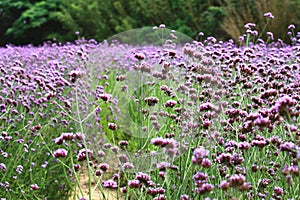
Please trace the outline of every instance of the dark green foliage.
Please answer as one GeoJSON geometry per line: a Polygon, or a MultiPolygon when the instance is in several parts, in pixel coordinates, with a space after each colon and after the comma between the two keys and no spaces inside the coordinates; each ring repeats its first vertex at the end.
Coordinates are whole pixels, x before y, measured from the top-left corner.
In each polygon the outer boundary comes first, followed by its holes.
{"type": "Polygon", "coordinates": [[[222,36],[216,32],[214,31],[219,29],[222,20],[219,20],[224,18],[226,14],[223,8],[222,7],[210,6],[206,11],[201,14],[202,19],[204,28],[207,30],[209,35],[220,36],[222,36]],[[216,34],[218,35],[215,35],[216,34]]]}
{"type": "Polygon", "coordinates": [[[232,38],[236,40],[238,36],[244,34],[244,25],[248,22],[256,23],[258,31],[261,31],[265,24],[264,12],[272,12],[276,18],[268,26],[267,31],[273,32],[276,37],[280,36],[289,41],[286,31],[287,26],[291,23],[299,26],[299,11],[300,4],[298,0],[288,1],[271,0],[264,2],[249,0],[238,1],[234,0],[134,0],[113,0],[37,0],[33,1],[29,0],[2,0],[0,3],[0,46],[6,43],[23,44],[32,43],[39,44],[46,40],[56,38],[58,42],[72,41],[78,37],[74,34],[77,30],[83,36],[89,39],[93,38],[99,41],[109,38],[111,36],[124,31],[136,28],[156,26],[163,23],[169,28],[176,30],[196,39],[199,32],[204,32],[206,36],[213,36],[219,39],[227,39],[232,38]]]}
{"type": "Polygon", "coordinates": [[[197,35],[198,31],[202,31],[202,26],[201,13],[207,9],[209,5],[207,2],[201,1],[183,1],[179,0],[175,1],[164,1],[156,0],[146,1],[142,0],[132,1],[127,1],[121,0],[117,1],[103,0],[105,1],[81,0],[74,1],[70,0],[63,0],[62,11],[55,14],[64,25],[64,27],[72,32],[79,31],[84,36],[90,38],[94,38],[100,41],[120,32],[135,28],[158,25],[164,23],[168,28],[177,30],[189,35],[191,37],[197,35]]]}
{"type": "Polygon", "coordinates": [[[6,41],[18,44],[24,44],[28,43],[39,44],[45,40],[50,39],[49,35],[53,36],[56,31],[60,32],[59,31],[61,26],[59,21],[55,20],[58,18],[52,13],[58,11],[61,0],[35,1],[28,1],[5,0],[0,2],[0,7],[3,8],[1,17],[4,21],[5,17],[8,21],[4,27],[5,33],[5,38],[2,38],[1,43],[6,42],[6,41]]]}

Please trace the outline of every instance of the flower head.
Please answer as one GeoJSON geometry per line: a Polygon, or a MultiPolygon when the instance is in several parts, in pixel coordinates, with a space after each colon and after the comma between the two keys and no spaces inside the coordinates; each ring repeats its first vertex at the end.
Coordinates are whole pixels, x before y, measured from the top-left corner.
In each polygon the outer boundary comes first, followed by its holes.
{"type": "Polygon", "coordinates": [[[253,23],[248,23],[244,25],[244,28],[249,29],[251,29],[255,27],[257,25],[253,23]]]}
{"type": "Polygon", "coordinates": [[[38,190],[39,188],[40,187],[36,184],[33,184],[30,186],[32,190],[38,190]]]}
{"type": "Polygon", "coordinates": [[[57,158],[60,157],[66,157],[68,152],[68,151],[62,148],[58,148],[60,149],[55,150],[53,154],[53,157],[57,158]]]}
{"type": "Polygon", "coordinates": [[[274,19],[274,17],[272,13],[270,12],[268,12],[264,14],[264,17],[271,18],[269,19],[274,19]]]}
{"type": "Polygon", "coordinates": [[[288,29],[295,29],[295,25],[294,24],[290,24],[288,27],[288,29]]]}
{"type": "Polygon", "coordinates": [[[116,182],[112,180],[106,180],[108,181],[104,181],[102,184],[104,188],[107,188],[116,189],[118,186],[116,182]]]}
{"type": "Polygon", "coordinates": [[[274,40],[274,37],[272,32],[268,32],[266,33],[268,37],[269,38],[272,40],[274,40]]]}
{"type": "Polygon", "coordinates": [[[166,27],[165,24],[160,24],[159,28],[164,29],[166,27]]]}

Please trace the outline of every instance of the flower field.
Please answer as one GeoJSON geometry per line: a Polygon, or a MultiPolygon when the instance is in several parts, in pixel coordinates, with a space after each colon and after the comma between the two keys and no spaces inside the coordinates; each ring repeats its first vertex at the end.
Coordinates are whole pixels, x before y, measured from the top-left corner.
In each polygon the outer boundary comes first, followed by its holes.
{"type": "Polygon", "coordinates": [[[8,45],[0,51],[0,199],[92,199],[92,193],[98,193],[98,199],[184,199],[300,199],[300,53],[299,35],[294,34],[295,27],[290,25],[291,45],[274,39],[272,33],[268,32],[268,41],[262,41],[255,30],[255,23],[245,25],[246,33],[237,44],[233,40],[217,41],[213,36],[197,41],[193,41],[174,31],[170,31],[162,25],[149,30],[136,44],[134,32],[129,32],[101,43],[83,38],[72,43],[58,44],[49,42],[39,47],[28,46],[18,47],[8,45]],[[84,172],[87,176],[88,193],[83,192],[79,175],[84,172]]]}

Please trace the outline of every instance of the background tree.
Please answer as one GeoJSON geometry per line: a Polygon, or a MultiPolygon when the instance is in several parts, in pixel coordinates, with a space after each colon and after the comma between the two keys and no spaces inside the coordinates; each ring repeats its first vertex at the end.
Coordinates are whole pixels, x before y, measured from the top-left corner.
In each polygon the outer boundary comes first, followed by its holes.
{"type": "Polygon", "coordinates": [[[222,17],[221,11],[218,13],[213,9],[208,10],[209,6],[213,4],[205,0],[167,0],[163,1],[159,0],[138,0],[134,1],[122,0],[113,1],[109,0],[63,0],[61,11],[56,13],[57,18],[63,23],[65,29],[67,29],[71,32],[79,31],[84,36],[101,40],[120,32],[134,28],[138,28],[148,26],[155,26],[163,23],[167,25],[168,28],[173,29],[186,34],[193,38],[200,31],[207,28],[215,29],[222,19],[219,18],[222,17]],[[210,17],[209,21],[215,25],[205,27],[208,16],[210,17]],[[207,15],[203,18],[202,14],[204,11],[207,15]]]}
{"type": "Polygon", "coordinates": [[[61,31],[61,24],[53,13],[58,11],[61,0],[48,0],[44,1],[40,0],[2,0],[0,3],[1,12],[2,10],[1,21],[5,23],[2,26],[2,35],[4,31],[4,36],[1,37],[1,43],[8,42],[19,44],[25,44],[29,43],[38,44],[45,40],[50,39],[59,34],[56,33],[61,31]]]}
{"type": "Polygon", "coordinates": [[[169,28],[176,30],[198,40],[198,32],[204,32],[206,36],[213,36],[218,39],[225,40],[232,38],[236,40],[245,33],[244,25],[249,22],[256,23],[258,32],[261,32],[266,24],[266,18],[262,16],[266,12],[272,12],[275,17],[268,25],[264,31],[270,31],[274,33],[275,38],[280,37],[286,41],[290,38],[286,35],[288,24],[294,23],[296,27],[300,25],[300,0],[270,0],[266,1],[246,0],[134,0],[0,0],[0,46],[6,43],[23,44],[31,43],[40,45],[43,41],[55,38],[59,41],[73,41],[78,37],[74,34],[77,30],[83,36],[88,39],[92,38],[101,41],[123,31],[148,26],[156,26],[163,23],[169,28]]]}

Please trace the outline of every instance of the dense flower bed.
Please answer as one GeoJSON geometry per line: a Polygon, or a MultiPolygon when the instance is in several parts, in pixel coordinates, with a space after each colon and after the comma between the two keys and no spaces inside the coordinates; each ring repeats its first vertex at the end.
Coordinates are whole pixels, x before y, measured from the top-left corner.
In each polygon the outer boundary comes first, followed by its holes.
{"type": "Polygon", "coordinates": [[[295,199],[299,199],[300,127],[300,75],[300,46],[295,37],[291,46],[279,41],[269,43],[258,39],[255,43],[250,42],[253,26],[248,24],[247,46],[238,47],[233,41],[223,42],[210,37],[200,43],[195,41],[182,46],[176,45],[170,40],[163,46],[153,46],[139,47],[126,44],[80,40],[73,44],[58,45],[49,43],[39,47],[19,47],[9,46],[0,49],[0,134],[0,197],[10,199],[66,199],[78,185],[78,171],[86,162],[90,179],[89,186],[101,190],[107,188],[121,191],[120,197],[146,199],[196,199],[208,197],[212,199],[295,199]]]}

